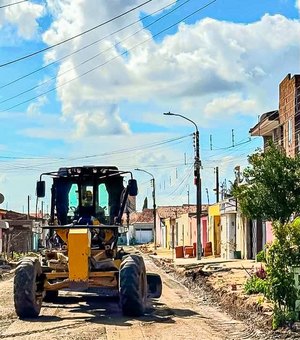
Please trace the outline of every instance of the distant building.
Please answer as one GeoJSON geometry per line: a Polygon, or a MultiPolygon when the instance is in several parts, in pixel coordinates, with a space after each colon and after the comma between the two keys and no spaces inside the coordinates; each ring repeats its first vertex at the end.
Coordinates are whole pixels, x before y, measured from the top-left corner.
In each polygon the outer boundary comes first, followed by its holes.
{"type": "Polygon", "coordinates": [[[255,126],[250,129],[251,136],[263,136],[264,148],[269,140],[273,141],[277,144],[282,146],[286,151],[287,155],[292,157],[300,152],[300,75],[294,75],[293,77],[289,73],[281,82],[279,85],[279,106],[278,110],[267,112],[261,115],[260,120],[255,126]]]}

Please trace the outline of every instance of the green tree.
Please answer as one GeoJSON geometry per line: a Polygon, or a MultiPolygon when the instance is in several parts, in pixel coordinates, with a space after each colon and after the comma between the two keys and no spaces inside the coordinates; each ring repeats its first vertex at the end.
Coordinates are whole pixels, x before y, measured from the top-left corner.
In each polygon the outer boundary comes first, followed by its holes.
{"type": "Polygon", "coordinates": [[[294,158],[288,157],[282,149],[270,143],[265,152],[259,151],[248,157],[250,165],[245,169],[243,173],[246,183],[241,185],[235,185],[233,191],[234,195],[238,200],[242,213],[247,217],[253,219],[260,219],[272,221],[273,232],[276,239],[268,249],[266,253],[267,285],[266,295],[274,302],[273,323],[274,328],[285,325],[295,320],[295,302],[298,297],[298,292],[295,286],[293,270],[294,266],[299,266],[300,254],[300,219],[298,218],[291,222],[293,216],[299,215],[300,209],[300,158],[298,155],[294,158]]]}
{"type": "Polygon", "coordinates": [[[283,224],[289,220],[293,214],[299,214],[300,210],[300,158],[298,155],[294,158],[288,157],[283,150],[272,143],[267,148],[265,152],[259,151],[249,156],[248,159],[250,165],[245,169],[243,173],[246,183],[234,187],[233,194],[238,200],[242,212],[246,217],[274,221],[279,221],[283,224]]]}
{"type": "Polygon", "coordinates": [[[148,207],[148,199],[149,198],[145,197],[142,210],[149,208],[148,207]]]}

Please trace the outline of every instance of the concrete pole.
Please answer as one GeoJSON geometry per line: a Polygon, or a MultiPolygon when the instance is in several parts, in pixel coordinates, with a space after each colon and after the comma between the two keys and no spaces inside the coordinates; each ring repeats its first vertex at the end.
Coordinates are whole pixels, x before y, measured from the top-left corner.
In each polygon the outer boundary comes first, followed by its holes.
{"type": "Polygon", "coordinates": [[[202,208],[201,185],[202,187],[200,170],[201,168],[200,152],[199,139],[199,132],[197,124],[192,120],[180,114],[173,113],[169,112],[165,112],[164,115],[177,116],[182,118],[192,123],[195,127],[196,132],[195,133],[195,147],[194,170],[194,177],[196,188],[196,204],[197,236],[197,260],[201,260],[202,255],[201,234],[201,220],[202,208]]]}

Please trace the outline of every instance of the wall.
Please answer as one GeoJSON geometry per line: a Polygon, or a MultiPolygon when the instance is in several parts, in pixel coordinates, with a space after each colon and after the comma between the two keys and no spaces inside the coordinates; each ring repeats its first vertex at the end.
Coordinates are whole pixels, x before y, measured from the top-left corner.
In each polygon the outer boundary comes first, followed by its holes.
{"type": "Polygon", "coordinates": [[[177,218],[176,221],[178,228],[178,245],[181,246],[190,246],[193,244],[192,233],[192,223],[191,218],[188,213],[186,213],[177,218]]]}
{"type": "Polygon", "coordinates": [[[136,240],[137,243],[147,243],[153,241],[153,223],[146,223],[140,222],[142,223],[136,222],[138,223],[133,224],[134,230],[134,236],[136,240]]]}
{"type": "Polygon", "coordinates": [[[236,230],[236,250],[241,252],[241,258],[243,259],[247,259],[248,250],[247,243],[247,233],[248,229],[247,224],[247,219],[242,216],[240,211],[238,209],[236,219],[237,223],[236,230]]]}
{"type": "Polygon", "coordinates": [[[5,232],[4,244],[5,242],[5,245],[9,239],[11,244],[11,249],[9,250],[12,250],[16,252],[28,252],[32,250],[32,229],[33,225],[32,221],[18,220],[6,220],[9,224],[10,227],[9,231],[5,232]]]}
{"type": "Polygon", "coordinates": [[[172,225],[171,221],[172,222],[171,218],[168,218],[164,219],[164,220],[166,228],[166,247],[169,249],[173,248],[172,239],[172,225]]]}
{"type": "Polygon", "coordinates": [[[295,126],[298,121],[299,112],[300,100],[297,94],[300,90],[296,91],[300,84],[300,76],[296,75],[292,77],[289,73],[282,81],[279,86],[279,120],[283,127],[283,134],[284,142],[283,144],[287,153],[287,155],[292,157],[299,152],[299,146],[298,140],[300,136],[299,132],[299,127],[295,126]]]}
{"type": "Polygon", "coordinates": [[[223,215],[221,215],[221,257],[227,259],[233,259],[234,257],[234,253],[236,249],[236,213],[227,213],[223,215]]]}
{"type": "Polygon", "coordinates": [[[163,248],[162,241],[163,237],[162,236],[162,231],[163,233],[161,226],[161,219],[157,211],[156,216],[156,241],[158,246],[162,246],[163,248]]]}
{"type": "Polygon", "coordinates": [[[267,220],[266,225],[266,243],[272,243],[275,237],[274,237],[272,229],[272,222],[268,222],[267,220]]]}
{"type": "Polygon", "coordinates": [[[220,255],[221,249],[221,234],[220,223],[221,225],[220,216],[220,208],[218,203],[215,204],[208,207],[209,230],[209,242],[212,242],[212,248],[213,254],[217,256],[220,255]]]}

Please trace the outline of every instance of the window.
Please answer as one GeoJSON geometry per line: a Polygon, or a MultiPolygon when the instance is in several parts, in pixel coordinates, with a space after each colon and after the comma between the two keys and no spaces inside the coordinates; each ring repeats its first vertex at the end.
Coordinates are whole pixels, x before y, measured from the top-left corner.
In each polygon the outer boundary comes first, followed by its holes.
{"type": "Polygon", "coordinates": [[[291,145],[292,143],[292,121],[290,118],[288,121],[288,145],[291,145]]]}
{"type": "Polygon", "coordinates": [[[100,222],[101,223],[109,223],[110,208],[109,203],[109,197],[108,192],[104,183],[101,183],[98,187],[98,195],[96,203],[96,215],[100,222]]]}
{"type": "Polygon", "coordinates": [[[78,189],[78,185],[73,183],[68,194],[68,203],[69,201],[68,208],[68,214],[67,212],[68,223],[72,222],[73,219],[76,211],[79,205],[78,189]]]}

